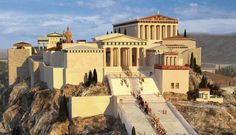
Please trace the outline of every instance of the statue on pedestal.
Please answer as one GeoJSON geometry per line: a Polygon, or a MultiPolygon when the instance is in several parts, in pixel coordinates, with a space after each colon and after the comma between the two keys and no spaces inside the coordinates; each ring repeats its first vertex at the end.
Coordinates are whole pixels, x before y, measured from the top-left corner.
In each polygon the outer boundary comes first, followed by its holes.
{"type": "Polygon", "coordinates": [[[68,26],[66,32],[63,32],[63,34],[66,39],[66,41],[64,42],[69,43],[73,43],[72,36],[72,32],[69,31],[69,27],[68,26]]]}

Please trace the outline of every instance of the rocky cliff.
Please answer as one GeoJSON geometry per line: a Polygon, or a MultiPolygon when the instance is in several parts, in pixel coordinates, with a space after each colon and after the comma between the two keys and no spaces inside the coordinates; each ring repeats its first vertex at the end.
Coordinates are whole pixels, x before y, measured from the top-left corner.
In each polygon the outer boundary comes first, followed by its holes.
{"type": "MultiPolygon", "coordinates": [[[[112,117],[101,115],[88,118],[77,118],[70,120],[66,119],[63,123],[58,120],[59,116],[59,102],[61,91],[59,90],[53,90],[47,89],[44,85],[40,84],[30,89],[26,82],[22,82],[17,84],[12,88],[1,91],[0,96],[0,102],[1,110],[0,117],[1,115],[0,130],[0,134],[4,134],[19,133],[26,135],[52,135],[69,134],[68,127],[72,125],[74,133],[83,134],[95,134],[93,133],[102,134],[125,134],[126,132],[119,120],[112,117]]],[[[72,93],[68,86],[67,89],[67,97],[72,93]]],[[[94,93],[92,92],[86,91],[86,93],[94,93]]],[[[93,85],[91,89],[95,89],[93,85]]],[[[70,86],[73,88],[76,86],[70,86]]],[[[81,94],[83,95],[83,91],[81,94]]]]}

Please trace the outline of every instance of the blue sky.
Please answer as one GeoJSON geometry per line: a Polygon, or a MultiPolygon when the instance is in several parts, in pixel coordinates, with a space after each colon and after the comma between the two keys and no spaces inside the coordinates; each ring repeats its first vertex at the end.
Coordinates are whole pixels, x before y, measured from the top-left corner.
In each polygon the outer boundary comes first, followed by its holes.
{"type": "Polygon", "coordinates": [[[81,39],[89,40],[94,37],[105,33],[112,30],[112,24],[117,22],[155,14],[159,11],[161,14],[179,19],[180,23],[180,33],[185,29],[189,32],[195,32],[219,34],[232,33],[236,33],[236,0],[0,0],[0,48],[10,48],[14,42],[22,41],[26,41],[36,45],[36,41],[37,37],[42,37],[51,32],[63,32],[68,25],[73,33],[74,40],[81,39]]]}

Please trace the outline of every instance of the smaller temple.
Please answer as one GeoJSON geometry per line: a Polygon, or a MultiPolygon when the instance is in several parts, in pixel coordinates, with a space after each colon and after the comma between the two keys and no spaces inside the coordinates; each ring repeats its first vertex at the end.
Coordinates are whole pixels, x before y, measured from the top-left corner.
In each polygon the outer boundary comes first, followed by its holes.
{"type": "Polygon", "coordinates": [[[48,36],[46,37],[42,37],[37,39],[38,41],[38,46],[39,50],[43,49],[44,50],[50,48],[55,47],[58,42],[61,42],[59,41],[63,38],[63,34],[57,33],[58,32],[54,32],[46,35],[48,36]]]}

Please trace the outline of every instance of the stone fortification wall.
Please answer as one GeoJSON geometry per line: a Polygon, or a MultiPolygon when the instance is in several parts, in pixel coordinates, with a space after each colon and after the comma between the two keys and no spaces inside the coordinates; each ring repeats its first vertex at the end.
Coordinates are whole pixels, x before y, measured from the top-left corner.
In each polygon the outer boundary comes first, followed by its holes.
{"type": "Polygon", "coordinates": [[[71,118],[80,117],[88,117],[97,115],[102,114],[113,116],[113,101],[111,96],[88,96],[86,97],[70,97],[69,100],[69,104],[68,109],[69,107],[69,114],[71,118]]]}
{"type": "Polygon", "coordinates": [[[40,62],[39,61],[35,61],[31,58],[28,59],[29,65],[29,69],[30,81],[30,85],[33,86],[34,86],[34,84],[40,81],[40,72],[39,68],[40,62]]]}
{"type": "Polygon", "coordinates": [[[29,49],[18,49],[10,48],[12,49],[8,49],[8,67],[9,73],[8,71],[9,79],[9,86],[26,78],[29,77],[29,68],[27,58],[31,56],[30,51],[29,49]]]}

